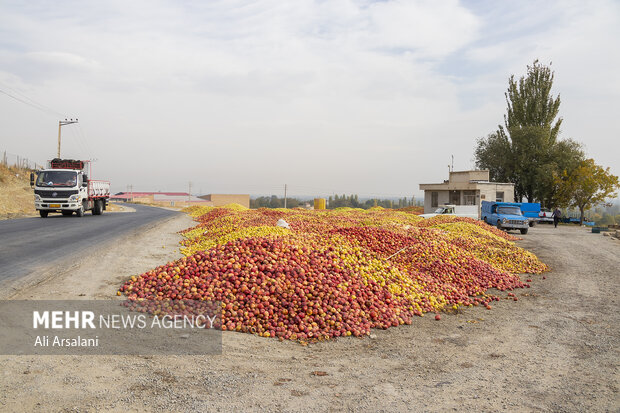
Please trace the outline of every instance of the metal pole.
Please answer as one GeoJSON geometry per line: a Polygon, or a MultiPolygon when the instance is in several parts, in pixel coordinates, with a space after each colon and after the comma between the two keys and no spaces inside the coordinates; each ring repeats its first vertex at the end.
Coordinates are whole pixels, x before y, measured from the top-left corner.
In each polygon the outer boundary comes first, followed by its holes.
{"type": "Polygon", "coordinates": [[[57,154],[57,158],[60,158],[61,150],[61,128],[62,124],[60,120],[59,122],[58,129],[58,145],[57,154]]]}
{"type": "Polygon", "coordinates": [[[285,183],[284,190],[284,207],[286,210],[287,206],[287,186],[285,183]]]}

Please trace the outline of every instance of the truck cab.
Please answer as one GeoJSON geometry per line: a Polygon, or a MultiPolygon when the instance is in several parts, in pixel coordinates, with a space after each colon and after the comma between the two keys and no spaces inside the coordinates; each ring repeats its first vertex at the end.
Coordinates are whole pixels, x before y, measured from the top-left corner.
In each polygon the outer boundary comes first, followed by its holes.
{"type": "Polygon", "coordinates": [[[527,234],[529,227],[529,219],[522,214],[520,204],[516,203],[482,201],[481,208],[481,216],[483,221],[488,224],[495,226],[499,229],[504,230],[519,230],[523,234],[527,234]]]}
{"type": "Polygon", "coordinates": [[[41,217],[46,218],[50,212],[59,212],[66,216],[72,215],[75,211],[77,216],[83,216],[85,211],[92,210],[93,215],[101,215],[106,208],[106,204],[109,197],[109,182],[91,180],[88,176],[88,161],[54,159],[49,161],[48,168],[38,171],[36,175],[31,174],[30,181],[34,191],[35,208],[39,211],[41,217]]]}

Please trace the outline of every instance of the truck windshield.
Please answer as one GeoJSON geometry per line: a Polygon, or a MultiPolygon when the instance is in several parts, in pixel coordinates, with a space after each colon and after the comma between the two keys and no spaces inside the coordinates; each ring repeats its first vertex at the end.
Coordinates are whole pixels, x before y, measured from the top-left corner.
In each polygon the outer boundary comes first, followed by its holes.
{"type": "Polygon", "coordinates": [[[516,215],[521,216],[522,214],[520,208],[519,208],[515,206],[499,206],[498,209],[498,214],[511,215],[516,215]]]}
{"type": "Polygon", "coordinates": [[[444,212],[444,208],[439,208],[437,209],[436,209],[434,213],[437,214],[442,214],[444,212]]]}
{"type": "Polygon", "coordinates": [[[36,186],[61,187],[72,187],[76,186],[77,182],[77,173],[73,171],[44,171],[39,173],[36,181],[36,186]]]}

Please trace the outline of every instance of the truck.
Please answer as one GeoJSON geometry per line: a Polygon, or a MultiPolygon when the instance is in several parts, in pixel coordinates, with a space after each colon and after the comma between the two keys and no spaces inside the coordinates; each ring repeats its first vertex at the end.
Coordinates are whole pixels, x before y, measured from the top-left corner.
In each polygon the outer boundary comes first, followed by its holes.
{"type": "Polygon", "coordinates": [[[523,216],[519,203],[499,202],[482,201],[481,206],[481,217],[484,222],[490,225],[496,226],[499,230],[519,230],[523,234],[527,234],[529,227],[529,219],[523,216]]]}
{"type": "Polygon", "coordinates": [[[82,217],[86,211],[92,211],[92,215],[100,215],[107,209],[107,205],[110,194],[110,182],[91,179],[91,161],[55,158],[47,162],[47,167],[36,172],[36,179],[34,172],[30,174],[30,184],[34,191],[34,199],[35,207],[42,218],[46,218],[49,213],[60,213],[65,216],[71,216],[74,212],[78,217],[82,217]]]}
{"type": "Polygon", "coordinates": [[[534,226],[540,221],[540,217],[541,207],[540,203],[520,203],[520,208],[523,216],[528,217],[530,227],[534,226]]]}
{"type": "Polygon", "coordinates": [[[539,220],[537,221],[542,222],[553,223],[554,219],[553,218],[553,211],[547,208],[541,208],[541,210],[539,213],[539,220]]]}
{"type": "Polygon", "coordinates": [[[448,215],[464,217],[468,217],[474,219],[479,219],[478,208],[476,205],[456,205],[446,204],[438,207],[433,213],[418,215],[423,218],[428,218],[433,217],[439,215],[448,215]]]}

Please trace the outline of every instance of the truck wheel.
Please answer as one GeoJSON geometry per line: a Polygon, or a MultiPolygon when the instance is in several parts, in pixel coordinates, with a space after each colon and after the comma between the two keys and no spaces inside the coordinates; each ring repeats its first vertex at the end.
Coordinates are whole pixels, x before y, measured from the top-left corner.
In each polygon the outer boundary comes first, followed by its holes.
{"type": "Polygon", "coordinates": [[[77,210],[76,211],[76,215],[79,217],[83,217],[84,215],[84,204],[82,204],[80,208],[77,210]]]}
{"type": "Polygon", "coordinates": [[[496,226],[498,230],[502,230],[501,222],[502,221],[498,220],[496,226]]]}
{"type": "Polygon", "coordinates": [[[103,211],[102,204],[103,203],[99,200],[96,200],[94,204],[94,206],[92,212],[93,215],[101,215],[103,211]]]}
{"type": "Polygon", "coordinates": [[[48,211],[40,210],[39,211],[41,218],[45,218],[47,217],[49,212],[48,211]]]}
{"type": "Polygon", "coordinates": [[[523,235],[527,234],[528,232],[528,228],[523,228],[525,229],[520,229],[520,233],[523,235]]]}
{"type": "Polygon", "coordinates": [[[73,213],[73,211],[62,211],[62,215],[65,216],[71,216],[73,213]]]}

